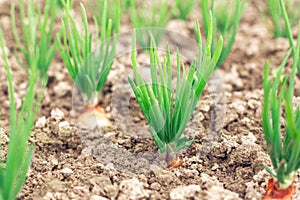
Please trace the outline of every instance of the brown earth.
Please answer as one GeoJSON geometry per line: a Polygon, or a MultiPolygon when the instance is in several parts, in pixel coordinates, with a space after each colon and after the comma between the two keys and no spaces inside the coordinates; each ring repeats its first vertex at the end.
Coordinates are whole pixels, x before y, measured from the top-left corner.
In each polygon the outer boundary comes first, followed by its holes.
{"type": "MultiPolygon", "coordinates": [[[[122,122],[126,117],[115,114],[114,110],[126,108],[112,102],[118,89],[122,91],[126,86],[123,82],[131,68],[130,53],[119,56],[114,64],[106,85],[100,97],[100,104],[107,113],[113,125],[101,129],[83,130],[77,128],[72,109],[72,94],[73,84],[58,53],[49,69],[49,79],[38,121],[32,133],[31,142],[35,144],[34,158],[24,187],[17,199],[90,199],[94,200],[115,199],[232,199],[245,199],[250,200],[261,199],[270,175],[263,169],[263,163],[271,165],[267,154],[261,124],[261,115],[263,95],[262,88],[262,74],[265,61],[270,60],[273,68],[279,65],[289,47],[288,40],[283,38],[275,39],[261,20],[258,11],[248,2],[244,12],[232,51],[218,73],[223,82],[224,92],[226,102],[219,101],[215,105],[211,94],[220,94],[219,91],[209,91],[209,86],[201,98],[186,130],[187,135],[194,137],[195,141],[180,157],[185,161],[179,169],[166,168],[166,163],[157,160],[157,149],[145,126],[146,122],[134,99],[128,100],[130,109],[127,121],[122,122]]],[[[25,72],[18,67],[12,53],[17,48],[10,29],[10,1],[0,1],[0,25],[5,34],[7,49],[10,53],[10,62],[13,72],[17,102],[19,107],[26,88],[25,72]]],[[[0,95],[2,128],[1,134],[4,151],[8,141],[9,107],[7,86],[4,68],[0,66],[0,95]]],[[[192,38],[195,19],[201,12],[198,6],[187,21],[172,19],[167,29],[177,31],[192,38]]],[[[122,19],[121,32],[132,30],[127,12],[122,19]]],[[[300,173],[296,179],[294,199],[300,199],[300,173]]],[[[147,55],[141,52],[138,58],[139,63],[149,63],[147,55]]],[[[75,1],[75,17],[80,19],[79,1],[75,1]]],[[[300,96],[300,83],[297,79],[295,96],[300,96]]],[[[55,31],[60,29],[60,20],[58,18],[55,31]]],[[[131,90],[126,90],[130,92],[124,98],[132,97],[131,90]]],[[[127,48],[126,41],[119,48],[127,48]]],[[[214,78],[208,84],[214,86],[214,78]]]]}

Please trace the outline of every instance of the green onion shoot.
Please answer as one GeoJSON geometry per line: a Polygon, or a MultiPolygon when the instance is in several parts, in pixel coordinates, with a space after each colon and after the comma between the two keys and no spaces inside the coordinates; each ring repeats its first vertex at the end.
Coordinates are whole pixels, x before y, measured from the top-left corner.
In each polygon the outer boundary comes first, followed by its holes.
{"type": "Polygon", "coordinates": [[[99,0],[91,1],[92,2],[94,2],[90,5],[92,12],[96,19],[96,22],[101,26],[103,14],[102,12],[98,12],[106,9],[105,7],[104,9],[105,3],[105,1],[107,1],[107,4],[110,6],[107,6],[107,18],[112,20],[112,29],[113,31],[114,29],[115,33],[119,33],[120,20],[122,12],[124,12],[123,8],[122,10],[121,7],[120,0],[99,0]]]}
{"type": "Polygon", "coordinates": [[[246,2],[246,0],[238,0],[226,1],[222,0],[216,1],[202,0],[201,3],[203,21],[206,37],[208,37],[209,25],[209,11],[211,8],[213,15],[213,23],[215,27],[214,29],[213,38],[211,45],[211,54],[213,55],[216,50],[214,46],[218,44],[215,40],[216,36],[222,35],[224,39],[224,43],[222,53],[217,63],[216,68],[220,67],[226,59],[230,52],[234,43],[240,20],[243,13],[246,2]]]}
{"type": "MultiPolygon", "coordinates": [[[[150,47],[150,57],[151,83],[146,83],[138,72],[136,41],[135,35],[133,36],[132,49],[132,60],[135,82],[130,78],[128,78],[137,100],[141,108],[150,127],[150,132],[155,143],[159,150],[160,157],[168,163],[175,159],[178,155],[179,151],[189,146],[193,143],[193,139],[189,138],[183,134],[187,124],[206,84],[221,54],[223,42],[222,36],[219,40],[215,53],[211,58],[210,51],[210,40],[206,45],[206,47],[203,51],[203,47],[199,25],[197,20],[196,30],[199,47],[198,61],[193,61],[189,69],[183,64],[181,64],[179,52],[177,50],[176,73],[176,88],[172,89],[172,66],[169,48],[167,47],[166,57],[161,61],[158,54],[155,42],[153,38],[150,47]]],[[[209,35],[211,41],[213,31],[212,18],[211,14],[209,35]]]]}
{"type": "Polygon", "coordinates": [[[130,13],[131,21],[133,26],[136,30],[137,40],[143,50],[149,49],[151,41],[151,34],[154,39],[156,44],[158,44],[164,34],[164,30],[172,17],[175,6],[171,8],[169,6],[169,2],[165,0],[160,1],[160,0],[149,1],[145,1],[131,0],[130,5],[130,13]]]}
{"type": "MultiPolygon", "coordinates": [[[[16,103],[14,95],[14,90],[12,74],[7,55],[5,51],[5,46],[2,32],[0,29],[0,46],[8,83],[9,100],[10,104],[9,121],[10,126],[9,129],[9,136],[8,151],[6,157],[0,158],[4,165],[0,165],[0,200],[15,200],[23,185],[26,179],[27,173],[30,166],[33,152],[33,145],[29,144],[30,134],[39,110],[42,99],[44,86],[40,88],[37,87],[39,70],[40,70],[37,65],[32,65],[30,71],[30,76],[28,76],[27,90],[23,99],[20,111],[18,112],[16,107],[16,103]]],[[[2,148],[0,144],[0,151],[2,148]]]]}
{"type": "Polygon", "coordinates": [[[53,28],[56,16],[57,3],[56,0],[45,0],[45,6],[43,10],[43,16],[41,8],[36,8],[36,3],[32,0],[27,0],[27,9],[25,9],[24,0],[19,0],[20,15],[21,25],[21,35],[17,31],[16,17],[15,10],[15,6],[16,5],[12,4],[11,13],[12,31],[19,50],[22,54],[23,60],[16,56],[19,63],[26,71],[28,75],[30,75],[33,67],[34,69],[37,65],[38,70],[38,74],[37,74],[40,78],[40,80],[46,81],[48,76],[47,73],[52,60],[54,56],[56,49],[56,45],[52,44],[53,28]],[[22,61],[24,60],[26,64],[22,61]]]}
{"type": "Polygon", "coordinates": [[[296,0],[285,0],[281,3],[284,3],[286,8],[285,14],[283,13],[281,9],[280,0],[268,0],[266,1],[265,2],[265,9],[261,8],[258,6],[256,6],[260,13],[262,18],[265,23],[267,27],[273,34],[275,38],[282,37],[288,37],[288,29],[284,26],[284,22],[283,15],[287,15],[290,20],[290,24],[292,27],[296,25],[300,17],[300,12],[299,14],[300,6],[300,2],[296,0]]]}
{"type": "Polygon", "coordinates": [[[188,18],[191,12],[196,5],[197,5],[198,1],[196,0],[188,0],[184,1],[180,0],[176,0],[175,4],[176,4],[177,15],[176,16],[180,19],[184,20],[188,18]]]}
{"type": "MultiPolygon", "coordinates": [[[[70,0],[66,1],[62,1],[66,11],[65,17],[62,21],[62,29],[61,34],[57,36],[56,41],[59,51],[69,73],[81,95],[86,106],[85,110],[79,121],[83,121],[84,126],[90,127],[95,125],[93,122],[98,115],[100,121],[108,122],[105,116],[104,110],[100,108],[98,104],[98,97],[106,82],[106,80],[112,66],[115,54],[117,36],[112,39],[112,19],[107,19],[108,5],[105,0],[102,16],[101,25],[101,32],[100,45],[92,52],[93,34],[89,32],[87,16],[84,6],[81,4],[81,9],[83,24],[83,28],[77,26],[75,20],[70,14],[70,10],[73,4],[70,0]],[[83,30],[83,34],[81,34],[81,30],[83,30]]],[[[117,24],[120,25],[120,19],[117,19],[117,24]]],[[[99,34],[98,30],[96,34],[96,40],[99,34]]]]}
{"type": "Polygon", "coordinates": [[[300,109],[299,105],[293,109],[294,85],[297,67],[300,61],[298,56],[300,51],[300,23],[299,28],[297,43],[294,49],[292,71],[289,76],[284,76],[282,75],[284,68],[291,53],[291,51],[288,52],[281,64],[275,78],[269,78],[269,62],[266,63],[263,77],[264,101],[262,119],[262,124],[268,152],[272,162],[273,169],[266,165],[265,166],[266,170],[273,176],[266,191],[265,199],[278,199],[278,198],[270,195],[276,194],[280,195],[283,200],[283,196],[291,197],[293,193],[294,187],[293,185],[296,173],[300,167],[300,109]],[[284,130],[281,129],[282,124],[281,123],[282,110],[284,110],[285,124],[284,130]],[[282,104],[284,105],[284,109],[282,108],[282,104]]]}
{"type": "MultiPolygon", "coordinates": [[[[292,33],[292,23],[290,22],[291,20],[289,19],[288,12],[287,12],[285,4],[283,0],[279,0],[281,11],[283,15],[285,25],[286,29],[287,37],[289,41],[290,47],[292,50],[292,55],[295,61],[296,60],[300,58],[300,50],[298,53],[296,50],[296,45],[294,43],[294,41],[292,33]]],[[[298,70],[298,74],[300,77],[300,62],[297,62],[296,66],[298,70]]],[[[298,26],[300,23],[300,19],[298,22],[298,26]]],[[[298,33],[300,32],[298,29],[298,33]]],[[[299,40],[299,37],[298,38],[299,40]]]]}

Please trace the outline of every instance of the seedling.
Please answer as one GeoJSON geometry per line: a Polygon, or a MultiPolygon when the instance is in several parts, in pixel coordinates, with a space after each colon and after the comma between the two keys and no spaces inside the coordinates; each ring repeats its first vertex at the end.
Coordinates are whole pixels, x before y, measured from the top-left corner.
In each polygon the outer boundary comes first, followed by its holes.
{"type": "Polygon", "coordinates": [[[210,49],[210,43],[212,38],[213,28],[211,15],[208,36],[208,41],[205,49],[208,53],[204,53],[201,37],[200,29],[198,23],[196,29],[199,47],[198,60],[192,63],[187,73],[186,68],[180,61],[179,51],[177,51],[176,74],[176,88],[172,89],[172,66],[169,48],[167,46],[167,52],[162,64],[159,58],[155,42],[153,38],[150,47],[150,59],[151,79],[152,83],[146,83],[138,72],[137,54],[135,33],[133,37],[132,48],[132,60],[135,82],[130,78],[128,78],[134,93],[149,125],[151,134],[159,150],[160,157],[169,163],[177,157],[180,150],[192,144],[193,140],[184,135],[184,130],[190,118],[208,79],[213,71],[216,64],[221,54],[223,42],[222,36],[218,41],[215,53],[211,58],[210,49]]]}
{"type": "MultiPolygon", "coordinates": [[[[114,33],[119,33],[119,30],[121,14],[124,12],[124,9],[121,10],[121,7],[120,0],[96,0],[97,1],[93,1],[93,4],[90,6],[94,6],[91,9],[93,13],[93,14],[96,18],[96,22],[101,26],[103,14],[103,13],[98,11],[104,11],[105,1],[107,1],[108,6],[107,9],[107,17],[108,19],[112,19],[112,29],[116,32],[114,33]]],[[[126,3],[126,1],[121,1],[124,3],[126,3]]]]}
{"type": "Polygon", "coordinates": [[[174,5],[170,10],[169,6],[168,1],[164,0],[160,1],[159,0],[151,1],[141,1],[135,2],[138,0],[131,0],[130,9],[130,13],[131,21],[133,25],[136,30],[137,40],[139,44],[144,50],[149,49],[151,40],[151,35],[153,36],[156,44],[158,44],[160,40],[164,33],[164,29],[167,25],[171,18],[173,13],[174,5]]]}
{"type": "Polygon", "coordinates": [[[177,14],[178,18],[183,20],[187,19],[190,13],[197,4],[199,2],[195,0],[190,0],[184,1],[180,0],[176,0],[176,8],[178,13],[177,14]]]}
{"type": "MultiPolygon", "coordinates": [[[[273,34],[275,38],[282,37],[288,37],[288,31],[284,25],[284,23],[283,14],[281,9],[280,0],[267,0],[266,3],[266,9],[259,8],[257,5],[257,9],[261,12],[261,16],[268,28],[273,34]]],[[[286,6],[286,13],[287,15],[290,19],[290,24],[292,27],[296,25],[298,20],[299,20],[300,15],[298,11],[300,10],[300,1],[298,0],[285,0],[283,1],[286,6]]]]}
{"type": "MultiPolygon", "coordinates": [[[[285,7],[284,1],[283,0],[279,0],[281,11],[282,12],[285,24],[287,36],[289,41],[290,47],[292,50],[292,52],[294,60],[296,60],[300,58],[300,50],[297,54],[296,48],[297,44],[295,46],[294,43],[291,27],[292,26],[289,19],[287,11],[285,7]]],[[[300,62],[296,62],[299,63],[295,66],[298,68],[298,74],[300,77],[300,62]]],[[[297,25],[300,25],[300,21],[299,19],[299,24],[297,25]]],[[[299,31],[298,32],[299,34],[299,31]]]]}
{"type": "MultiPolygon", "coordinates": [[[[9,120],[10,124],[8,150],[6,158],[1,158],[1,163],[5,163],[4,165],[0,164],[0,200],[15,200],[23,185],[26,179],[26,176],[30,165],[33,152],[33,145],[28,144],[29,137],[41,103],[43,90],[39,90],[37,98],[35,96],[37,88],[36,86],[38,79],[37,75],[39,71],[38,65],[31,66],[30,72],[30,76],[28,76],[28,81],[27,92],[26,92],[22,102],[21,110],[17,112],[15,99],[12,75],[7,56],[4,48],[5,44],[4,43],[2,31],[0,29],[0,45],[8,82],[8,86],[10,106],[10,116],[9,120]]],[[[40,87],[44,88],[45,86],[40,87]]]]}
{"type": "MultiPolygon", "coordinates": [[[[83,20],[83,25],[84,35],[81,35],[81,28],[78,28],[73,18],[70,14],[70,9],[73,3],[68,0],[63,2],[66,11],[66,15],[62,22],[62,32],[61,30],[63,45],[61,42],[61,37],[57,36],[56,41],[59,51],[71,77],[81,94],[86,105],[85,112],[80,116],[79,121],[86,123],[93,123],[85,126],[95,125],[93,122],[98,116],[98,123],[108,122],[104,112],[98,105],[98,96],[105,84],[108,75],[112,66],[114,58],[117,38],[111,39],[112,29],[112,21],[107,19],[107,2],[105,2],[104,7],[101,25],[101,36],[100,41],[101,43],[99,47],[96,51],[92,52],[93,35],[89,32],[86,12],[84,7],[81,3],[81,8],[83,20]]],[[[120,23],[120,19],[118,19],[118,24],[120,23]]],[[[96,36],[99,35],[97,30],[96,36]]]]}
{"type": "Polygon", "coordinates": [[[206,37],[208,37],[209,21],[209,11],[211,8],[213,15],[213,23],[215,27],[214,29],[213,38],[211,45],[211,52],[212,56],[216,51],[215,46],[217,44],[215,39],[217,35],[222,35],[224,39],[224,43],[222,53],[217,63],[216,68],[220,67],[227,57],[231,50],[235,40],[235,38],[240,20],[243,13],[246,2],[246,0],[240,0],[224,1],[220,0],[215,2],[215,1],[202,0],[201,2],[203,21],[206,37]]]}
{"type": "Polygon", "coordinates": [[[56,50],[55,45],[51,41],[52,39],[53,27],[55,20],[57,4],[57,0],[46,0],[42,16],[40,8],[36,8],[34,0],[28,0],[27,11],[27,17],[23,0],[19,0],[20,15],[21,23],[21,34],[18,34],[16,22],[15,7],[13,3],[11,10],[11,15],[12,29],[16,42],[26,64],[17,56],[16,57],[19,63],[26,71],[29,76],[33,68],[37,66],[38,70],[38,74],[37,74],[40,78],[40,80],[46,80],[48,76],[47,72],[56,50]]]}
{"type": "Polygon", "coordinates": [[[265,166],[266,170],[274,177],[269,182],[264,199],[266,200],[273,199],[291,199],[294,189],[294,179],[297,172],[300,167],[300,107],[293,109],[294,85],[297,67],[300,61],[298,56],[300,51],[300,23],[299,25],[298,39],[294,50],[292,72],[290,77],[285,77],[284,80],[281,79],[283,70],[287,62],[290,52],[285,57],[277,73],[275,80],[269,80],[268,76],[269,72],[269,63],[267,62],[265,66],[263,85],[264,85],[264,101],[262,121],[263,129],[267,145],[267,149],[273,165],[273,170],[266,165],[265,166]],[[285,106],[285,134],[281,136],[281,124],[280,122],[282,106],[283,101],[285,106]]]}

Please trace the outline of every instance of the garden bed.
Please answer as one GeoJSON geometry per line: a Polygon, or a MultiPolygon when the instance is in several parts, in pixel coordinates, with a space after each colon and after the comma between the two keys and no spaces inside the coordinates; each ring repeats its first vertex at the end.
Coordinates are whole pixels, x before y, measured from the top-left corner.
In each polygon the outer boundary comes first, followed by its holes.
{"type": "MultiPolygon", "coordinates": [[[[233,48],[228,58],[217,72],[222,79],[226,98],[226,114],[221,116],[217,109],[211,104],[210,93],[206,90],[200,100],[185,133],[194,136],[195,141],[181,156],[184,162],[182,166],[176,169],[167,168],[166,164],[156,159],[157,149],[150,135],[139,133],[137,129],[125,129],[120,126],[113,111],[116,105],[111,103],[116,87],[132,68],[130,56],[130,52],[117,57],[104,88],[100,97],[100,104],[106,111],[112,125],[87,131],[78,128],[74,116],[72,99],[73,89],[73,83],[58,53],[51,64],[49,72],[49,80],[37,122],[32,134],[31,141],[34,145],[34,155],[25,185],[18,198],[23,199],[164,199],[245,199],[250,200],[261,199],[263,195],[270,176],[263,167],[263,163],[271,164],[266,148],[261,122],[263,96],[262,81],[263,70],[266,59],[270,60],[273,68],[279,65],[289,47],[288,39],[274,39],[261,20],[258,11],[248,2],[243,15],[233,48]],[[208,130],[216,131],[214,141],[207,142],[210,135],[208,130]],[[211,129],[211,124],[222,125],[221,129],[211,129]],[[207,144],[211,151],[202,153],[207,144]]],[[[0,67],[0,91],[1,117],[3,131],[1,131],[2,142],[5,146],[8,141],[9,105],[6,78],[3,67],[0,67]]],[[[0,1],[0,25],[5,34],[6,44],[9,51],[15,50],[16,46],[11,32],[10,21],[10,1],[0,1]]],[[[178,30],[186,36],[194,38],[194,27],[195,17],[200,15],[201,10],[198,6],[187,21],[172,19],[168,26],[168,30],[178,30]]],[[[23,70],[12,64],[13,75],[16,87],[16,99],[20,99],[24,94],[26,87],[23,70]]],[[[131,109],[130,114],[134,124],[141,126],[147,123],[133,98],[130,102],[131,109]]],[[[132,30],[128,13],[125,13],[122,18],[120,33],[132,30]]],[[[295,192],[294,199],[300,199],[300,173],[298,173],[295,183],[295,192]]],[[[139,52],[138,61],[142,63],[149,62],[145,53],[139,52]]],[[[295,97],[300,96],[300,82],[297,78],[295,88],[295,97]]],[[[80,16],[79,2],[75,1],[74,16],[80,16]]],[[[61,22],[57,20],[54,29],[57,33],[61,26],[61,22]]],[[[16,63],[15,57],[10,56],[10,63],[16,63]]],[[[126,42],[123,47],[117,48],[126,48],[126,42]]],[[[90,15],[89,20],[93,21],[90,15]]]]}

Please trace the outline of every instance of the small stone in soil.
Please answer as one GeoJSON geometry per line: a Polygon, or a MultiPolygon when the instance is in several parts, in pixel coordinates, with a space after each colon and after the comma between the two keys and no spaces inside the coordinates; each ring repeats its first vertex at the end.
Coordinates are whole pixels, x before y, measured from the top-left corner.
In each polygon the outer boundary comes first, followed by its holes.
{"type": "Polygon", "coordinates": [[[223,187],[217,186],[213,186],[206,191],[206,196],[202,199],[209,200],[213,200],[211,199],[218,200],[225,200],[223,199],[230,200],[241,200],[238,194],[225,189],[223,187]]]}
{"type": "Polygon", "coordinates": [[[109,200],[107,198],[96,195],[92,195],[90,199],[91,200],[109,200]]]}
{"type": "Polygon", "coordinates": [[[122,200],[133,199],[144,199],[149,198],[150,194],[149,196],[150,191],[144,189],[144,185],[138,179],[134,178],[133,179],[127,180],[122,181],[120,184],[120,194],[118,199],[122,200]]]}
{"type": "Polygon", "coordinates": [[[214,171],[218,169],[219,169],[219,165],[216,163],[212,166],[211,170],[214,171]]]}
{"type": "Polygon", "coordinates": [[[155,182],[151,184],[150,187],[151,189],[156,190],[158,191],[161,187],[161,185],[159,183],[155,182]]]}
{"type": "Polygon", "coordinates": [[[171,200],[184,199],[190,199],[194,198],[200,193],[201,189],[199,185],[190,185],[188,186],[180,186],[175,188],[171,190],[170,194],[170,198],[171,200]]]}
{"type": "Polygon", "coordinates": [[[57,85],[56,84],[53,88],[54,91],[57,96],[57,97],[61,97],[65,96],[68,92],[71,92],[72,88],[69,84],[69,83],[65,81],[61,81],[63,82],[59,82],[57,85]]]}
{"type": "Polygon", "coordinates": [[[36,121],[35,127],[40,128],[46,127],[45,126],[47,121],[45,116],[44,116],[40,118],[36,121]]]}
{"type": "Polygon", "coordinates": [[[73,170],[69,168],[65,168],[61,170],[62,174],[67,175],[69,175],[73,173],[73,170]]]}
{"type": "Polygon", "coordinates": [[[64,118],[64,114],[60,109],[56,108],[56,109],[51,110],[51,117],[56,120],[59,121],[63,119],[64,118]]]}
{"type": "Polygon", "coordinates": [[[199,172],[197,170],[193,169],[194,170],[187,169],[185,170],[184,171],[185,177],[191,179],[191,178],[195,179],[199,176],[199,172]]]}
{"type": "Polygon", "coordinates": [[[220,181],[216,178],[218,177],[208,175],[208,174],[203,173],[200,175],[201,179],[200,177],[200,182],[199,184],[201,185],[202,189],[207,189],[213,186],[217,186],[216,185],[221,187],[223,184],[219,182],[220,181]]]}
{"type": "Polygon", "coordinates": [[[65,121],[61,122],[58,124],[59,128],[65,128],[70,126],[69,122],[68,121],[65,121]]]}

